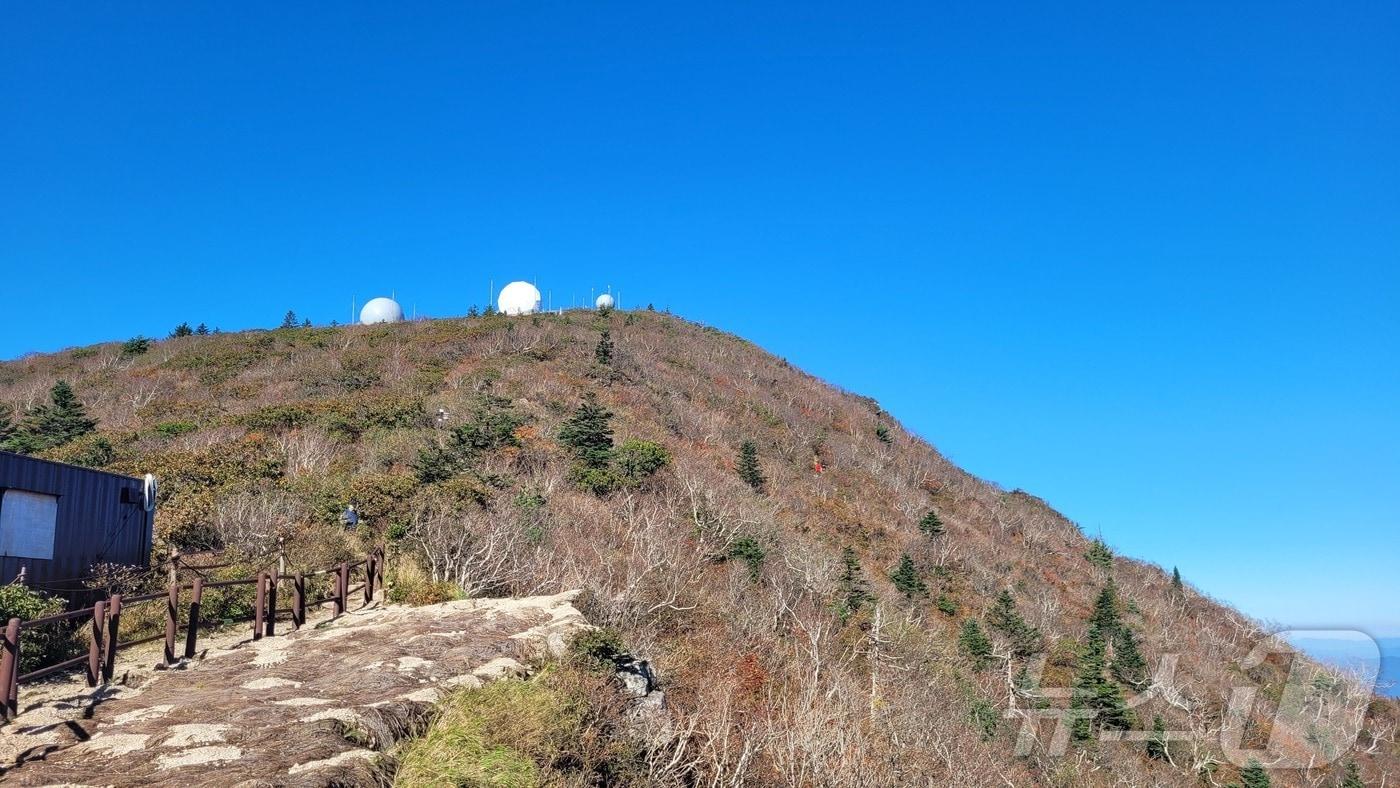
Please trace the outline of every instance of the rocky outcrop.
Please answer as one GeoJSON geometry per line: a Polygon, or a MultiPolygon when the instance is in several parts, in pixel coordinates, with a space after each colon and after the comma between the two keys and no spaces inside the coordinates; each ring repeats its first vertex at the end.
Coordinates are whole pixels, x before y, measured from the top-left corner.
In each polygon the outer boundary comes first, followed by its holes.
{"type": "Polygon", "coordinates": [[[381,754],[396,741],[424,726],[436,701],[456,687],[525,673],[525,662],[536,655],[561,653],[572,635],[590,627],[572,603],[577,591],[548,597],[466,600],[424,607],[372,607],[292,633],[215,648],[183,669],[153,673],[141,687],[97,689],[88,703],[69,698],[74,719],[52,719],[31,708],[5,730],[5,752],[12,754],[3,779],[13,785],[85,785],[278,786],[370,785],[384,778],[381,754]]]}

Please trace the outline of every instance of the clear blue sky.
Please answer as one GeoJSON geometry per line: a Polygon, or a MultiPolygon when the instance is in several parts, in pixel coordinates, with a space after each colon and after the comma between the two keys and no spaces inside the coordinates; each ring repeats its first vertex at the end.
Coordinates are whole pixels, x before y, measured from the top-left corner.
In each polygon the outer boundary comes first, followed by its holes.
{"type": "Polygon", "coordinates": [[[347,318],[349,302],[394,290],[421,314],[455,315],[484,300],[488,279],[537,278],[557,306],[610,283],[630,306],[649,302],[744,335],[826,379],[871,396],[975,474],[1037,493],[1124,552],[1168,565],[1219,597],[1282,623],[1400,630],[1400,16],[1397,3],[1266,3],[997,5],[697,4],[374,4],[7,3],[0,11],[0,273],[8,312],[0,358],[139,334],[162,336],[182,319],[230,328],[275,325],[288,307],[319,322],[347,318]]]}

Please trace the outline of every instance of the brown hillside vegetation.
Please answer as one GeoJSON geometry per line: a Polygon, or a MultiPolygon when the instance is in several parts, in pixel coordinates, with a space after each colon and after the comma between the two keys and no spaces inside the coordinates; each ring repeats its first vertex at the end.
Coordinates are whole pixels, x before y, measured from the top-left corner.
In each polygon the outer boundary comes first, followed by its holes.
{"type": "Polygon", "coordinates": [[[1149,565],[1113,555],[1036,497],[995,487],[960,470],[870,400],[839,391],[738,338],[660,313],[574,313],[437,320],[368,327],[302,328],[169,339],[131,355],[118,342],[0,364],[0,399],[20,413],[43,400],[57,379],[69,381],[99,429],[46,455],[162,477],[157,549],[223,547],[260,561],[283,539],[290,560],[316,566],[344,546],[338,515],[352,501],[363,515],[359,538],[388,540],[405,588],[431,598],[436,580],[475,594],[547,594],[583,587],[580,606],[592,622],[617,629],[631,652],[650,661],[666,694],[670,719],[647,732],[632,768],[613,772],[658,785],[1224,785],[1241,780],[1237,750],[1259,750],[1264,765],[1315,764],[1271,770],[1273,785],[1334,785],[1354,759],[1368,786],[1400,778],[1396,708],[1300,661],[1307,691],[1286,691],[1287,659],[1244,662],[1267,629],[1149,565]],[[1093,664],[1095,603],[1111,582],[1117,623],[1099,628],[1100,690],[1132,701],[1124,734],[1102,716],[1083,725],[1089,739],[1071,738],[1063,755],[1055,754],[1053,716],[1093,664]],[[588,394],[610,413],[616,452],[594,465],[559,439],[588,394]],[[761,491],[736,472],[745,441],[756,445],[761,491]],[[1304,710],[1310,727],[1298,729],[1272,721],[1279,705],[1304,710]],[[1180,736],[1150,758],[1154,717],[1180,736]],[[1226,713],[1233,686],[1258,688],[1240,715],[1226,713]],[[1352,716],[1365,719],[1356,746],[1333,725],[1352,716]],[[1134,635],[1143,665],[1124,659],[1123,630],[1134,635]],[[986,638],[984,650],[968,632],[972,620],[986,638]],[[943,530],[919,527],[932,510],[943,530]],[[613,345],[610,355],[597,347],[605,328],[613,345]],[[1014,611],[995,604],[1006,591],[1014,611]]]}

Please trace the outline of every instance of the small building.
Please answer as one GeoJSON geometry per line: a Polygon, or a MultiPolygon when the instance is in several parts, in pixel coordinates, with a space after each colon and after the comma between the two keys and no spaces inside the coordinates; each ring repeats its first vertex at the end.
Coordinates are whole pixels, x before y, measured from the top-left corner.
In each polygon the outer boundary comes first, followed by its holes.
{"type": "Polygon", "coordinates": [[[27,583],[50,590],[76,590],[81,584],[73,579],[86,577],[95,563],[114,563],[145,566],[149,562],[153,536],[154,506],[147,506],[147,487],[143,479],[8,452],[0,451],[0,583],[11,583],[24,567],[27,583]]]}

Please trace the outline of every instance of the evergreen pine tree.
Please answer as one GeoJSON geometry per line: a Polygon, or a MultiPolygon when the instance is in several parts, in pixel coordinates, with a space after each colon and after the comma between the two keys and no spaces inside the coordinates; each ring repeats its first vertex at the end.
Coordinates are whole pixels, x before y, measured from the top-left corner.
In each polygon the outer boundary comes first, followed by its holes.
{"type": "Polygon", "coordinates": [[[1113,637],[1114,653],[1111,671],[1116,680],[1140,690],[1147,682],[1147,667],[1138,645],[1136,637],[1130,628],[1121,625],[1113,637]]]}
{"type": "Polygon", "coordinates": [[[1112,568],[1113,554],[1110,548],[1100,539],[1096,538],[1092,542],[1085,554],[1087,560],[1105,570],[1109,570],[1112,568]]]}
{"type": "Polygon", "coordinates": [[[1271,782],[1267,772],[1257,760],[1251,759],[1246,766],[1242,769],[1240,774],[1243,788],[1270,788],[1271,782]]]}
{"type": "Polygon", "coordinates": [[[1183,590],[1183,582],[1178,568],[1174,566],[1172,576],[1172,584],[1173,590],[1179,593],[1183,590]]]}
{"type": "Polygon", "coordinates": [[[31,453],[62,445],[95,429],[97,422],[87,417],[84,407],[66,381],[60,380],[50,390],[51,404],[37,406],[29,410],[10,442],[20,451],[31,453]]]}
{"type": "Polygon", "coordinates": [[[1104,677],[1107,643],[1105,632],[1095,623],[1091,623],[1073,684],[1070,708],[1079,711],[1089,712],[1088,716],[1075,719],[1073,733],[1075,739],[1081,741],[1089,739],[1094,730],[1125,730],[1131,728],[1133,721],[1132,713],[1127,707],[1117,684],[1104,677]]]}
{"type": "Polygon", "coordinates": [[[1365,784],[1362,779],[1360,773],[1359,768],[1355,762],[1349,760],[1345,765],[1342,779],[1339,784],[1339,788],[1365,788],[1365,784]]]}
{"type": "Polygon", "coordinates": [[[204,336],[210,333],[209,329],[205,323],[202,322],[195,328],[194,333],[197,335],[204,336]]]}
{"type": "Polygon", "coordinates": [[[284,329],[293,328],[297,326],[297,317],[295,312],[289,309],[284,316],[283,320],[280,327],[284,329]]]}
{"type": "Polygon", "coordinates": [[[927,596],[928,588],[920,576],[911,557],[906,553],[904,553],[897,568],[891,573],[890,578],[896,589],[906,597],[911,599],[915,596],[927,596]]]}
{"type": "Polygon", "coordinates": [[[469,307],[466,317],[471,318],[475,318],[479,316],[479,312],[478,308],[474,305],[469,307]]]}
{"type": "Polygon", "coordinates": [[[139,335],[124,342],[121,349],[122,356],[132,356],[144,354],[149,350],[151,340],[139,335]]]}
{"type": "Polygon", "coordinates": [[[1009,636],[1014,634],[1024,625],[1024,621],[1016,610],[1014,600],[1009,590],[1004,589],[995,600],[987,615],[987,622],[991,628],[1009,636]]]}
{"type": "Polygon", "coordinates": [[[875,429],[875,434],[877,438],[881,443],[888,444],[892,443],[892,436],[887,426],[883,424],[878,424],[875,429]]]}
{"type": "Polygon", "coordinates": [[[1008,638],[1011,642],[1013,653],[1020,657],[1028,657],[1040,651],[1042,644],[1042,636],[1038,629],[1028,624],[1020,615],[1016,609],[1014,600],[1009,590],[1004,589],[994,602],[988,613],[988,625],[1008,638]]]}
{"type": "Polygon", "coordinates": [[[601,332],[600,338],[595,348],[595,361],[599,364],[605,366],[611,366],[613,359],[613,353],[614,345],[610,338],[610,332],[606,329],[601,332]]]}
{"type": "Polygon", "coordinates": [[[839,611],[843,617],[853,614],[874,599],[857,555],[852,547],[843,548],[842,559],[842,572],[838,582],[838,589],[841,597],[839,601],[839,611]]]}
{"type": "Polygon", "coordinates": [[[170,337],[177,338],[191,336],[194,332],[187,322],[183,322],[174,328],[170,337]]]}
{"type": "Polygon", "coordinates": [[[1160,715],[1155,715],[1153,722],[1152,737],[1146,742],[1146,753],[1148,757],[1157,760],[1169,760],[1167,749],[1168,745],[1164,720],[1160,715]]]}
{"type": "Polygon", "coordinates": [[[982,670],[990,664],[992,647],[991,643],[976,620],[969,618],[964,623],[958,641],[960,650],[965,654],[972,663],[975,669],[982,670]]]}
{"type": "Polygon", "coordinates": [[[919,521],[919,528],[925,535],[931,538],[937,537],[943,534],[945,530],[944,524],[939,517],[936,511],[931,510],[919,521]]]}
{"type": "Polygon", "coordinates": [[[767,480],[759,466],[757,448],[756,444],[750,440],[745,440],[741,446],[736,470],[741,479],[757,492],[761,493],[765,492],[767,480]]]}
{"type": "Polygon", "coordinates": [[[587,468],[600,469],[607,467],[613,456],[613,440],[610,422],[613,414],[598,403],[594,394],[590,392],[569,419],[564,422],[558,433],[559,441],[571,449],[578,463],[587,468]]]}
{"type": "Polygon", "coordinates": [[[306,328],[310,328],[313,324],[310,318],[306,318],[302,323],[302,327],[306,328]]]}
{"type": "Polygon", "coordinates": [[[1111,638],[1117,631],[1120,626],[1119,603],[1114,580],[1108,579],[1096,600],[1089,624],[1098,628],[1105,638],[1111,638]]]}

